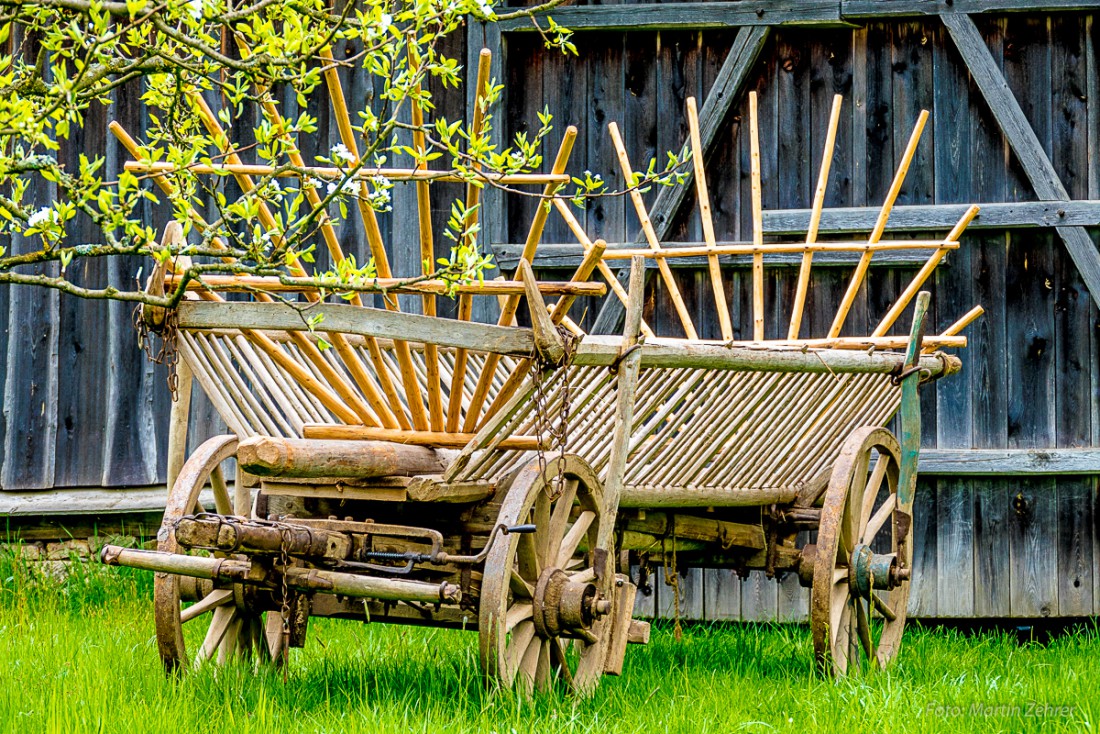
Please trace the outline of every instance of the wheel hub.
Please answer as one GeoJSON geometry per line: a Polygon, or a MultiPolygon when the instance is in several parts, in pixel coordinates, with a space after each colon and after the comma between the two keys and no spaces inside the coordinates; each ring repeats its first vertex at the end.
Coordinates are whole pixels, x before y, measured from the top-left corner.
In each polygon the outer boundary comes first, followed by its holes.
{"type": "Polygon", "coordinates": [[[869,596],[871,590],[889,590],[895,588],[910,576],[908,569],[901,568],[896,554],[875,554],[867,544],[858,544],[853,550],[849,563],[849,584],[853,593],[861,597],[869,596]]]}
{"type": "Polygon", "coordinates": [[[538,635],[545,638],[554,638],[564,636],[574,636],[586,639],[592,634],[588,631],[598,619],[611,611],[611,602],[601,597],[594,583],[572,581],[562,569],[548,568],[543,571],[536,585],[534,599],[533,621],[538,635]]]}

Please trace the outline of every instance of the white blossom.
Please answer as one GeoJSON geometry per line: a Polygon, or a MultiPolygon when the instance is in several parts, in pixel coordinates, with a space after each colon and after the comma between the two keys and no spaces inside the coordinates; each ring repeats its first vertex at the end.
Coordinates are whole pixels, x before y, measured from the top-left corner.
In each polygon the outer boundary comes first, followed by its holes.
{"type": "Polygon", "coordinates": [[[381,16],[378,27],[380,31],[384,31],[388,29],[392,24],[393,19],[391,14],[383,13],[381,16]]]}
{"type": "Polygon", "coordinates": [[[57,218],[56,212],[51,208],[47,207],[39,210],[30,215],[28,219],[28,225],[31,227],[36,227],[48,221],[51,223],[55,222],[57,218]]]}
{"type": "Polygon", "coordinates": [[[204,14],[203,9],[203,0],[186,0],[186,9],[191,16],[196,20],[201,20],[204,14]]]}
{"type": "Polygon", "coordinates": [[[332,147],[331,154],[334,160],[342,160],[348,163],[355,163],[355,158],[354,156],[343,143],[338,143],[332,147]]]}

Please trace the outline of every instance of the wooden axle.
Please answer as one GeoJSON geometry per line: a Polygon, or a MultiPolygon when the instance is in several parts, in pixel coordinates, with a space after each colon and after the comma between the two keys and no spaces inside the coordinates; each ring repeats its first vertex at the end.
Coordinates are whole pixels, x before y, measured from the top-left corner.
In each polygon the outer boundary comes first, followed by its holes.
{"type": "Polygon", "coordinates": [[[263,477],[279,476],[288,477],[354,477],[358,478],[407,475],[439,474],[447,467],[447,457],[430,448],[382,441],[291,439],[268,437],[254,437],[240,442],[237,452],[238,464],[248,473],[263,477]]]}
{"type": "MultiPolygon", "coordinates": [[[[286,587],[297,591],[326,593],[358,598],[366,598],[387,601],[402,601],[426,604],[457,603],[461,600],[461,591],[458,586],[448,583],[435,584],[409,580],[371,577],[323,570],[292,567],[285,572],[286,587]]],[[[194,556],[106,545],[101,552],[101,559],[106,565],[123,566],[152,571],[232,583],[243,583],[274,588],[282,579],[273,578],[261,567],[248,561],[231,559],[194,556]]]]}

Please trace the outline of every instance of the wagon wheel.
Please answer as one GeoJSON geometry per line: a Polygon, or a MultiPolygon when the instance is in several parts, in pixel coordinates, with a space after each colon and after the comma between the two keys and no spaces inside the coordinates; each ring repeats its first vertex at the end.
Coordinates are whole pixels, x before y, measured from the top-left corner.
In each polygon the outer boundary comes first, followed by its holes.
{"type": "Polygon", "coordinates": [[[912,551],[911,501],[900,503],[898,495],[900,452],[896,438],[885,428],[866,427],[856,430],[845,443],[833,470],[823,504],[816,546],[811,599],[811,623],[816,659],[820,668],[839,676],[867,666],[885,666],[897,654],[906,619],[912,551]],[[870,460],[877,455],[874,467],[869,473],[870,460]]]}
{"type": "Polygon", "coordinates": [[[611,587],[615,580],[612,549],[594,550],[604,504],[602,486],[592,469],[578,457],[569,456],[566,464],[564,490],[554,498],[555,461],[543,473],[535,461],[523,468],[509,481],[497,525],[536,525],[534,533],[498,535],[486,560],[480,593],[479,622],[480,661],[487,675],[503,687],[529,694],[536,688],[547,691],[557,679],[573,690],[586,694],[596,687],[603,670],[611,621],[611,587]]]}
{"type": "MultiPolygon", "coordinates": [[[[283,660],[281,615],[269,614],[267,628],[264,623],[262,610],[257,612],[253,592],[239,584],[224,588],[213,588],[210,582],[158,572],[154,580],[154,606],[158,650],[167,672],[183,671],[192,659],[188,656],[183,633],[184,625],[206,625],[205,639],[193,659],[196,666],[209,658],[221,664],[234,657],[250,658],[255,651],[257,661],[270,661],[278,664],[283,660]],[[198,601],[187,607],[181,600],[181,587],[185,583],[198,601]]],[[[158,551],[187,554],[176,541],[174,530],[177,519],[196,511],[200,491],[209,482],[214,490],[216,509],[220,514],[233,515],[222,463],[235,456],[238,441],[236,436],[226,435],[208,439],[186,461],[170,492],[164,517],[158,536],[158,551]]]]}

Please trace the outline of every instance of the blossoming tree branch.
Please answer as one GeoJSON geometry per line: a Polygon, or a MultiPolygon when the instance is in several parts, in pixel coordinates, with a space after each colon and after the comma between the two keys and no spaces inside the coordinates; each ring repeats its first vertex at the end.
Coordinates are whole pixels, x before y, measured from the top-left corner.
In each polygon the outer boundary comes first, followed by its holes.
{"type": "MultiPolygon", "coordinates": [[[[0,0],[0,219],[0,283],[39,285],[90,298],[107,298],[172,308],[194,282],[219,274],[291,277],[310,261],[321,231],[338,231],[352,207],[379,213],[389,210],[393,178],[377,174],[398,158],[445,180],[509,189],[509,177],[541,170],[544,142],[554,126],[549,114],[541,113],[539,128],[495,145],[492,110],[503,89],[491,79],[481,91],[479,125],[436,115],[431,90],[459,87],[466,70],[445,52],[444,40],[471,21],[490,22],[498,19],[490,0],[366,0],[332,8],[323,0],[125,0],[0,0]],[[132,160],[123,167],[83,153],[62,163],[57,153],[96,105],[114,106],[121,94],[139,94],[149,123],[143,131],[111,127],[132,160]],[[326,76],[345,69],[368,77],[369,98],[347,100],[348,137],[304,161],[298,141],[318,133],[318,120],[306,111],[309,94],[325,92],[326,76]],[[145,255],[172,266],[176,274],[164,295],[147,292],[129,270],[129,282],[90,287],[69,276],[80,259],[145,255]],[[169,214],[183,236],[161,238],[148,213],[152,205],[169,214]],[[358,50],[348,58],[333,58],[336,44],[358,50]],[[278,101],[297,100],[289,113],[278,101]]],[[[477,221],[461,198],[453,203],[447,234],[454,246],[413,281],[438,278],[455,285],[478,277],[493,265],[479,242],[477,221]]],[[[343,293],[377,290],[375,261],[357,262],[350,255],[328,270],[314,269],[294,282],[343,293]]],[[[543,14],[561,0],[499,16],[529,15],[549,45],[575,55],[569,33],[543,14]]],[[[581,205],[590,196],[610,195],[600,177],[587,172],[554,193],[581,205]]],[[[630,187],[670,183],[682,175],[683,159],[672,154],[666,167],[637,176],[630,187]]]]}

